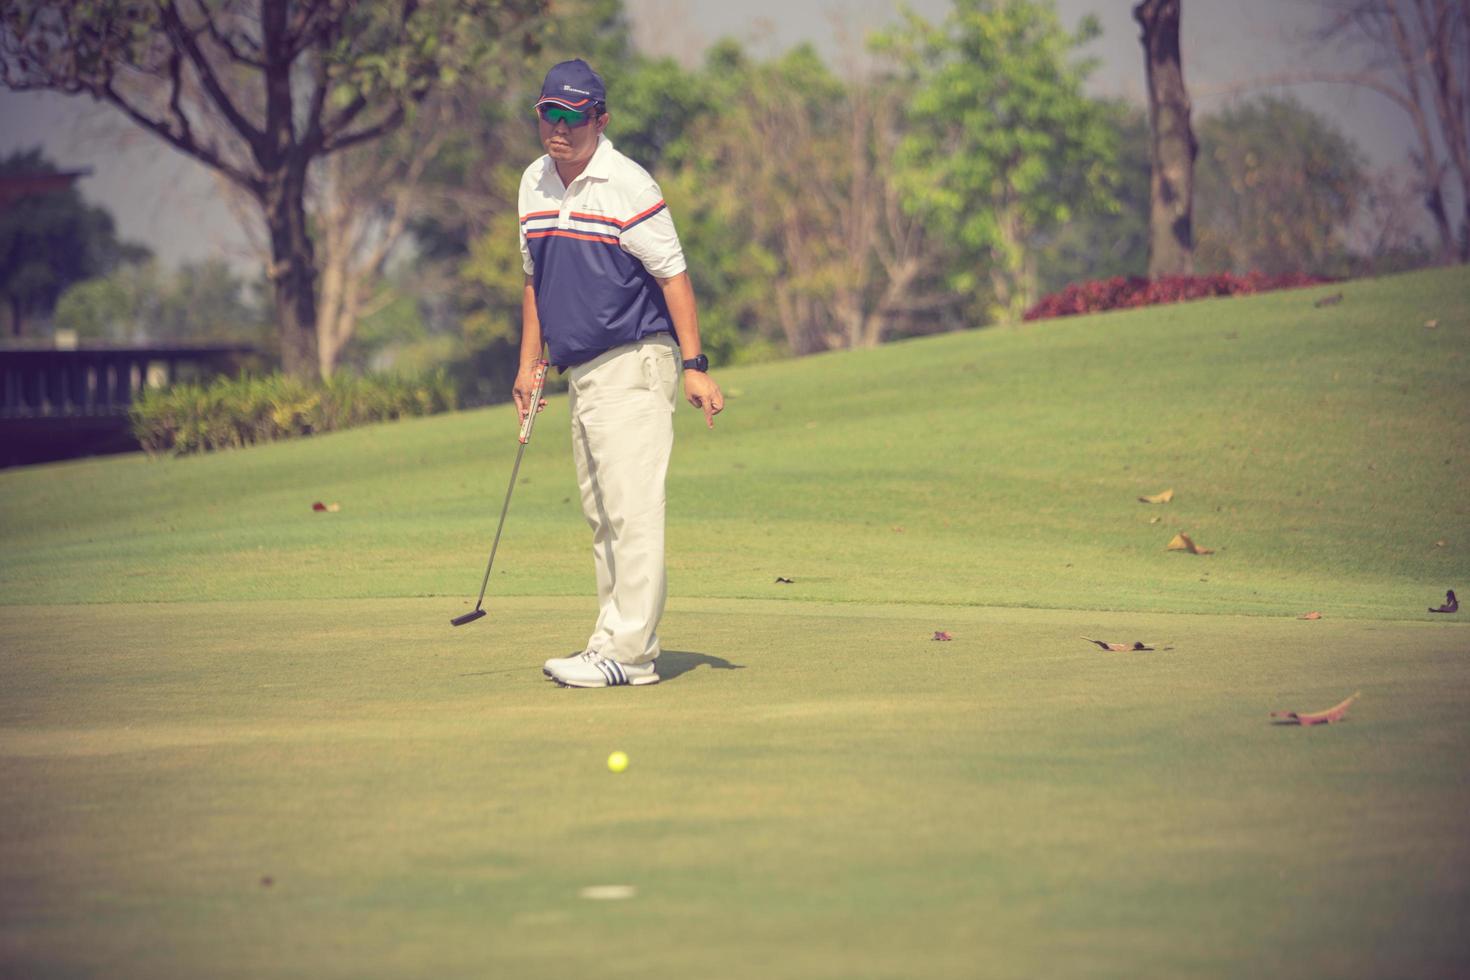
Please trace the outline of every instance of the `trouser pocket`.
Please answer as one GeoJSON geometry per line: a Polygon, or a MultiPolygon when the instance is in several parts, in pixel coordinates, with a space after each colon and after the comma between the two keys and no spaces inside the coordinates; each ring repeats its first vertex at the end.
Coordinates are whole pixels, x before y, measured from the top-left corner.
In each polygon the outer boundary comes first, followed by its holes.
{"type": "Polygon", "coordinates": [[[677,381],[676,355],[672,346],[666,343],[651,342],[642,344],[641,354],[643,373],[646,386],[666,402],[670,411],[674,410],[677,381]]]}

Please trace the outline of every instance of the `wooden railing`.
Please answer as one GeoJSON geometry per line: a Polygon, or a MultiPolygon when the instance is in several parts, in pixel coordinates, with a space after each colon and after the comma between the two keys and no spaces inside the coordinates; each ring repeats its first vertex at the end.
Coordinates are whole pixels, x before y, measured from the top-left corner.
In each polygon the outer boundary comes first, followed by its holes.
{"type": "Polygon", "coordinates": [[[220,374],[237,374],[246,365],[259,359],[259,352],[248,345],[207,345],[103,346],[74,349],[34,348],[0,348],[0,467],[28,464],[139,449],[128,419],[129,408],[143,389],[184,381],[203,381],[220,374]]]}
{"type": "Polygon", "coordinates": [[[134,347],[111,346],[74,349],[0,349],[0,419],[93,418],[100,416],[125,416],[135,397],[144,387],[171,384],[185,376],[192,380],[238,371],[242,361],[256,353],[252,346],[223,344],[134,347]]]}

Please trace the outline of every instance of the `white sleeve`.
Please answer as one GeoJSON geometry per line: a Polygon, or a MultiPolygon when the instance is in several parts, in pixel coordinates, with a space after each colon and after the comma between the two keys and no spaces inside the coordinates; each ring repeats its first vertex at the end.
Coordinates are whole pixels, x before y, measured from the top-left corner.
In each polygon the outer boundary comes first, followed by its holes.
{"type": "Polygon", "coordinates": [[[525,224],[523,219],[529,210],[528,196],[526,192],[527,176],[523,175],[519,189],[517,217],[519,240],[519,245],[523,266],[523,270],[526,276],[533,276],[535,272],[534,264],[529,250],[525,224]]]}
{"type": "Polygon", "coordinates": [[[659,279],[668,279],[686,270],[686,264],[674,223],[657,183],[651,183],[634,198],[632,215],[624,223],[620,238],[622,248],[639,260],[650,274],[659,279]]]}

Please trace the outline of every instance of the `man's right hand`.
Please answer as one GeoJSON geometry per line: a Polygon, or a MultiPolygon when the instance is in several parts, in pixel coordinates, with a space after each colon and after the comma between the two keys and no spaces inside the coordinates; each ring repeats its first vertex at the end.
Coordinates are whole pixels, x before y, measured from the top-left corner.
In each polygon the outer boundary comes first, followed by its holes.
{"type": "MultiPolygon", "coordinates": [[[[518,410],[518,415],[520,422],[524,422],[528,415],[531,399],[536,386],[536,373],[538,365],[535,361],[521,366],[514,383],[513,390],[513,397],[518,410]]],[[[536,407],[537,413],[547,406],[547,401],[543,396],[536,407]]]]}

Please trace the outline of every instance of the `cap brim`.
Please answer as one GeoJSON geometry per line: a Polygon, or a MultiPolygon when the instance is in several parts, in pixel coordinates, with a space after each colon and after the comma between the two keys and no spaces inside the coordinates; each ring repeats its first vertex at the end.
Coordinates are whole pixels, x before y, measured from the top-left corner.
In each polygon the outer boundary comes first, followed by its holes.
{"type": "Polygon", "coordinates": [[[573,102],[565,99],[554,97],[543,97],[535,104],[534,108],[539,108],[544,105],[555,105],[576,111],[583,111],[595,103],[590,97],[573,102]]]}

